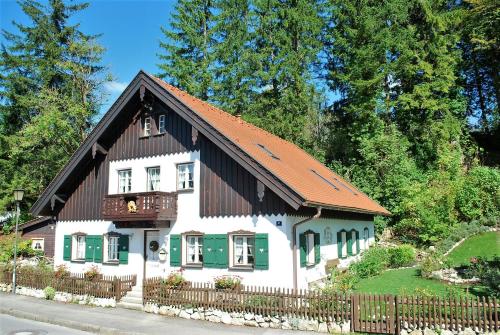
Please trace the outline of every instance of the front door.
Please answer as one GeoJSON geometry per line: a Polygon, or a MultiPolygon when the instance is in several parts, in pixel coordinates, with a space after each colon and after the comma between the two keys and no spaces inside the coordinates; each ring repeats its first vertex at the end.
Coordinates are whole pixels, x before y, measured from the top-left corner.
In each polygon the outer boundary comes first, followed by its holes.
{"type": "Polygon", "coordinates": [[[159,250],[161,244],[159,240],[159,231],[155,230],[146,230],[144,238],[144,256],[145,260],[144,269],[144,278],[156,277],[161,275],[159,263],[159,250]]]}

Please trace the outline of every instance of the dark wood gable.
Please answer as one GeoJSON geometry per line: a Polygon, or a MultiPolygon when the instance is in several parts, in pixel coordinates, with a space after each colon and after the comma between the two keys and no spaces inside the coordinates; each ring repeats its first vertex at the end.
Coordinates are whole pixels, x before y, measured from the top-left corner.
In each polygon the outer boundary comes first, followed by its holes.
{"type": "Polygon", "coordinates": [[[93,157],[89,154],[83,165],[77,169],[77,173],[73,178],[69,178],[60,192],[69,196],[64,203],[56,202],[56,208],[59,220],[95,220],[102,219],[102,205],[104,196],[108,194],[109,176],[109,161],[152,156],[192,151],[197,149],[192,140],[190,125],[176,113],[170,110],[159,101],[154,102],[151,115],[155,119],[162,114],[166,114],[166,134],[154,134],[144,138],[142,118],[138,113],[141,105],[137,93],[122,110],[119,117],[108,127],[99,140],[99,145],[106,150],[106,154],[97,155],[93,157]]]}

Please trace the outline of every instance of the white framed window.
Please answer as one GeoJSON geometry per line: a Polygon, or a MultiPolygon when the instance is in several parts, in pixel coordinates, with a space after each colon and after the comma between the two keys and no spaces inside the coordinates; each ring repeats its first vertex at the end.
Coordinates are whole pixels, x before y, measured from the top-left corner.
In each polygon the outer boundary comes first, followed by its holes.
{"type": "Polygon", "coordinates": [[[162,114],[163,115],[159,115],[158,120],[158,133],[161,134],[165,133],[166,131],[166,115],[162,114]]]}
{"type": "Polygon", "coordinates": [[[127,169],[125,170],[119,170],[118,173],[118,177],[119,181],[118,186],[118,192],[121,193],[127,193],[131,192],[132,175],[132,171],[131,169],[127,169]]]}
{"type": "Polygon", "coordinates": [[[73,238],[73,245],[75,246],[73,250],[73,259],[78,260],[83,260],[85,259],[86,241],[86,236],[84,235],[74,235],[73,238]]]}
{"type": "Polygon", "coordinates": [[[306,260],[307,266],[310,266],[315,264],[315,248],[314,237],[314,233],[309,233],[307,234],[306,235],[306,260]]]}
{"type": "Polygon", "coordinates": [[[364,249],[367,249],[369,246],[369,230],[367,226],[365,229],[364,227],[364,232],[363,236],[364,242],[364,249]]]}
{"type": "Polygon", "coordinates": [[[193,178],[194,164],[192,163],[184,163],[182,164],[178,164],[177,167],[177,180],[178,184],[177,189],[180,190],[189,190],[194,188],[194,176],[193,178]]]}
{"type": "Polygon", "coordinates": [[[150,136],[151,134],[151,117],[147,117],[144,119],[144,123],[143,136],[150,136]]]}
{"type": "Polygon", "coordinates": [[[118,253],[119,247],[118,249],[119,243],[119,236],[111,236],[107,235],[107,240],[106,238],[107,244],[107,255],[106,253],[107,259],[105,260],[111,262],[116,261],[116,263],[119,259],[119,255],[118,253]]]}
{"type": "Polygon", "coordinates": [[[147,191],[159,191],[160,187],[160,167],[150,167],[152,168],[147,168],[147,191]]]}
{"type": "Polygon", "coordinates": [[[254,258],[255,240],[253,236],[235,235],[232,236],[233,248],[233,266],[254,266],[254,258]]]}
{"type": "Polygon", "coordinates": [[[31,245],[33,250],[38,250],[43,251],[44,249],[44,238],[32,238],[32,243],[31,245]]]}
{"type": "Polygon", "coordinates": [[[192,264],[201,265],[203,262],[203,236],[199,235],[186,235],[186,264],[192,264]]]}

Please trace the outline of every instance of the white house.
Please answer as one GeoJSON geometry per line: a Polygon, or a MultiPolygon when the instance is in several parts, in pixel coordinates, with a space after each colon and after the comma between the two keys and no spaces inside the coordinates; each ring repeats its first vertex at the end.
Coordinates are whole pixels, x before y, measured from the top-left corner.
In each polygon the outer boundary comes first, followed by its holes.
{"type": "Polygon", "coordinates": [[[222,111],[148,74],[141,70],[33,206],[32,214],[52,217],[56,224],[54,261],[56,265],[66,263],[73,272],[80,272],[96,264],[104,274],[137,274],[139,281],[146,277],[165,276],[181,267],[187,280],[206,282],[219,275],[232,274],[242,276],[244,284],[304,288],[310,283],[325,276],[325,265],[333,261],[355,255],[374,242],[374,215],[389,215],[389,212],[298,147],[222,111]]]}

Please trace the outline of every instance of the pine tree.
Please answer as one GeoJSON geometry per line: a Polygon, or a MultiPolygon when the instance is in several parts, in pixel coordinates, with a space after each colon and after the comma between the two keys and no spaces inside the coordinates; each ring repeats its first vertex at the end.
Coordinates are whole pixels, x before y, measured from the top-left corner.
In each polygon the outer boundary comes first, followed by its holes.
{"type": "Polygon", "coordinates": [[[19,2],[21,8],[30,21],[28,25],[15,23],[18,33],[2,31],[6,43],[2,48],[0,59],[1,76],[0,80],[2,104],[0,106],[0,140],[5,145],[2,149],[0,159],[2,171],[0,175],[0,185],[4,185],[0,191],[0,210],[4,210],[11,200],[11,190],[16,187],[26,188],[26,204],[30,204],[57,173],[88,133],[100,106],[101,98],[99,88],[105,78],[105,70],[100,64],[101,56],[104,50],[96,41],[97,36],[84,34],[80,29],[78,24],[72,25],[68,23],[75,14],[87,8],[88,4],[67,4],[61,0],[51,0],[46,5],[34,0],[24,0],[19,2]]]}
{"type": "Polygon", "coordinates": [[[158,65],[161,71],[158,76],[165,79],[174,85],[203,100],[208,100],[212,94],[214,82],[213,65],[213,59],[214,39],[213,35],[214,17],[214,6],[211,0],[178,0],[169,28],[161,28],[165,38],[159,45],[163,52],[158,55],[162,62],[158,65]]]}

